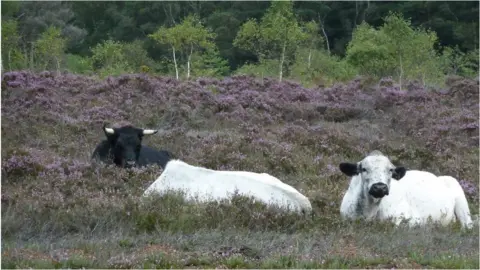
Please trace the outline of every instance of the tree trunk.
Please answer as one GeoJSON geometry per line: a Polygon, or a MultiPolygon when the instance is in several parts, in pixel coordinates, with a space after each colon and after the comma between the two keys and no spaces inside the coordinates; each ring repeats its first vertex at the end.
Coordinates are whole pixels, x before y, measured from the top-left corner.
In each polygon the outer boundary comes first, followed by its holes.
{"type": "Polygon", "coordinates": [[[21,68],[27,68],[29,65],[29,59],[28,54],[27,43],[25,42],[22,47],[23,47],[23,50],[22,51],[24,56],[23,60],[24,59],[23,67],[21,68]]]}
{"type": "Polygon", "coordinates": [[[57,66],[57,76],[60,76],[61,75],[60,66],[60,61],[59,57],[55,57],[57,66]]]}
{"type": "Polygon", "coordinates": [[[311,65],[312,50],[312,49],[309,50],[308,61],[308,69],[310,69],[311,65]]]}
{"type": "Polygon", "coordinates": [[[403,69],[402,58],[400,54],[399,58],[400,64],[400,74],[399,78],[400,90],[402,90],[402,85],[403,69]]]}
{"type": "Polygon", "coordinates": [[[324,28],[323,22],[321,22],[321,27],[323,35],[324,35],[327,47],[327,50],[330,55],[330,48],[327,34],[324,28]]]}
{"type": "Polygon", "coordinates": [[[285,58],[286,45],[286,41],[284,41],[283,48],[282,47],[282,52],[280,64],[279,81],[280,82],[282,82],[283,72],[283,66],[285,58]]]}
{"type": "Polygon", "coordinates": [[[31,42],[30,60],[30,69],[32,69],[33,71],[34,65],[34,44],[35,43],[31,42]]]}
{"type": "Polygon", "coordinates": [[[176,47],[172,46],[173,58],[175,68],[176,76],[177,81],[179,79],[178,64],[177,66],[176,55],[175,48],[176,47]]]}
{"type": "Polygon", "coordinates": [[[193,45],[191,45],[191,48],[189,56],[188,54],[187,67],[187,79],[191,78],[190,77],[190,68],[191,58],[193,51],[193,45]]]}
{"type": "MultiPolygon", "coordinates": [[[[9,70],[12,70],[11,65],[11,50],[8,50],[8,66],[9,70]]],[[[2,68],[3,66],[3,60],[2,62],[2,68]]],[[[3,71],[3,68],[2,69],[3,71]]]]}

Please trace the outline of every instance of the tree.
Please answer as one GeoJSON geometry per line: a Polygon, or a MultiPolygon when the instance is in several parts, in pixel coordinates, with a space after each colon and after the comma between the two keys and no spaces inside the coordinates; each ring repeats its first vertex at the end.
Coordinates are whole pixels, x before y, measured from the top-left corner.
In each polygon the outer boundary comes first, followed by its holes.
{"type": "Polygon", "coordinates": [[[213,77],[224,76],[228,74],[229,70],[228,62],[220,56],[219,50],[215,47],[206,50],[203,54],[194,53],[192,57],[192,73],[195,76],[202,76],[213,77]]]}
{"type": "Polygon", "coordinates": [[[181,47],[185,50],[187,57],[187,79],[191,78],[190,77],[191,63],[191,58],[193,53],[197,51],[206,50],[211,49],[212,51],[216,47],[213,41],[216,35],[204,27],[196,16],[190,15],[184,19],[180,25],[178,25],[180,31],[183,35],[183,43],[181,47]]]}
{"type": "Polygon", "coordinates": [[[402,81],[404,70],[404,62],[407,60],[408,56],[407,54],[412,52],[411,47],[413,41],[415,41],[414,37],[415,33],[411,26],[410,21],[403,20],[403,18],[397,14],[391,13],[385,19],[385,23],[381,29],[389,39],[388,45],[390,53],[393,53],[394,57],[398,59],[399,77],[398,75],[400,86],[402,85],[402,81]]]}
{"type": "Polygon", "coordinates": [[[66,45],[67,40],[61,35],[61,30],[54,26],[50,26],[41,34],[39,39],[35,43],[35,47],[39,61],[42,63],[42,68],[46,69],[50,63],[55,62],[58,74],[60,71],[60,67],[61,59],[65,51],[66,45]]]}
{"type": "Polygon", "coordinates": [[[404,79],[417,79],[425,83],[429,82],[434,83],[438,83],[443,75],[440,66],[441,62],[434,48],[438,39],[434,32],[412,27],[410,21],[405,19],[400,15],[395,13],[391,13],[384,18],[385,24],[377,30],[366,23],[363,23],[356,28],[352,36],[352,41],[348,44],[347,51],[347,60],[356,67],[358,67],[361,73],[380,77],[383,76],[394,76],[398,79],[401,88],[404,79]]]}
{"type": "Polygon", "coordinates": [[[181,35],[178,28],[173,27],[169,28],[162,26],[154,34],[150,34],[149,37],[161,44],[166,44],[170,46],[172,51],[172,56],[174,64],[176,76],[177,81],[179,78],[179,74],[177,58],[176,53],[177,55],[177,50],[180,50],[183,42],[181,35]]]}
{"type": "Polygon", "coordinates": [[[8,70],[16,69],[21,67],[24,62],[24,57],[21,52],[18,48],[20,41],[20,37],[18,33],[17,24],[17,20],[6,20],[2,22],[1,28],[2,32],[2,38],[1,42],[2,50],[2,71],[5,67],[3,62],[7,62],[6,66],[8,70]]]}
{"type": "Polygon", "coordinates": [[[144,42],[140,40],[135,40],[135,41],[123,44],[121,50],[127,64],[129,66],[135,71],[137,72],[148,67],[149,70],[155,65],[154,61],[148,56],[148,52],[143,48],[144,42]]]}
{"type": "Polygon", "coordinates": [[[124,44],[117,41],[107,40],[103,42],[96,45],[92,50],[92,60],[94,69],[99,70],[102,77],[106,75],[118,75],[122,73],[132,71],[132,69],[129,65],[125,55],[124,48],[124,44]]]}
{"type": "Polygon", "coordinates": [[[50,26],[54,26],[61,31],[62,36],[66,38],[67,41],[65,49],[67,50],[77,48],[82,46],[87,33],[85,29],[73,25],[72,22],[76,14],[72,11],[71,6],[72,3],[68,1],[21,1],[20,8],[21,18],[19,21],[19,29],[25,43],[32,43],[39,38],[40,33],[45,32],[50,26]]]}
{"type": "Polygon", "coordinates": [[[395,62],[387,46],[388,42],[387,36],[382,32],[377,30],[365,22],[357,26],[357,27],[352,34],[352,39],[347,46],[346,59],[350,64],[358,68],[362,74],[377,77],[381,77],[393,75],[395,62]]]}
{"type": "Polygon", "coordinates": [[[172,50],[173,61],[175,66],[176,76],[178,81],[179,75],[177,57],[177,51],[180,51],[184,55],[186,55],[186,59],[187,71],[186,78],[190,79],[192,56],[195,52],[200,52],[206,50],[212,50],[216,48],[213,39],[215,38],[215,34],[201,24],[197,17],[193,15],[189,15],[183,19],[181,23],[170,28],[160,27],[154,34],[150,34],[149,37],[155,40],[161,44],[166,44],[170,46],[172,50]]]}
{"type": "Polygon", "coordinates": [[[308,50],[308,58],[307,67],[310,68],[311,66],[312,56],[313,50],[317,50],[321,46],[323,42],[323,38],[318,34],[319,30],[319,26],[314,20],[311,21],[304,24],[304,30],[306,35],[305,42],[305,46],[308,50]]]}
{"type": "Polygon", "coordinates": [[[254,20],[247,21],[241,28],[234,41],[234,46],[247,50],[255,52],[259,58],[278,59],[279,63],[279,81],[282,81],[285,62],[288,61],[287,56],[292,58],[300,42],[305,39],[305,35],[299,25],[293,13],[293,1],[273,1],[270,7],[262,18],[259,24],[254,20]]]}
{"type": "Polygon", "coordinates": [[[478,55],[478,49],[467,53],[463,53],[457,45],[453,48],[447,47],[443,48],[442,58],[443,62],[442,64],[444,73],[450,75],[459,75],[467,77],[471,77],[478,76],[478,68],[479,64],[478,55]]]}
{"type": "Polygon", "coordinates": [[[439,64],[440,62],[434,47],[438,40],[435,32],[412,28],[410,21],[403,18],[401,14],[390,12],[385,18],[385,23],[379,30],[387,35],[387,46],[390,52],[397,61],[398,75],[397,74],[401,88],[403,78],[418,79],[425,85],[427,78],[432,81],[441,76],[439,64]]]}

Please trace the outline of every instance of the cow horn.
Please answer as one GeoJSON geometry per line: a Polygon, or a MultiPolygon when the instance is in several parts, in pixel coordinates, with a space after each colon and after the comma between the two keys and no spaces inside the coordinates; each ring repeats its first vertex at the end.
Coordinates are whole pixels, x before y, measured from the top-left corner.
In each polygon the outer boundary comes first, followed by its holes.
{"type": "Polygon", "coordinates": [[[104,127],[105,132],[109,134],[114,134],[115,133],[114,129],[110,128],[104,127]]]}
{"type": "Polygon", "coordinates": [[[154,134],[158,132],[158,130],[146,129],[143,130],[143,135],[149,135],[154,134]]]}

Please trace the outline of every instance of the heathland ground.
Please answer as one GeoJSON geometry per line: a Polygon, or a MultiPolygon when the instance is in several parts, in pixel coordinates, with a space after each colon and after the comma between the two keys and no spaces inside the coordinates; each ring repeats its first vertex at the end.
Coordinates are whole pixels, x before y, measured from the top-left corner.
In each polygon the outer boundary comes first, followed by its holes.
{"type": "Polygon", "coordinates": [[[329,87],[305,88],[295,82],[239,76],[220,79],[202,78],[184,82],[164,77],[141,75],[124,75],[103,80],[70,74],[56,75],[52,73],[6,72],[2,79],[2,163],[1,226],[2,268],[152,268],[364,268],[369,267],[394,268],[479,268],[479,239],[478,224],[472,231],[461,231],[458,224],[447,227],[397,228],[387,223],[345,222],[339,219],[339,205],[350,180],[339,171],[338,164],[343,161],[357,161],[375,148],[388,155],[395,164],[456,177],[464,188],[473,214],[478,214],[479,141],[478,118],[478,81],[452,77],[447,80],[445,89],[427,89],[415,82],[407,83],[401,91],[392,80],[374,81],[362,78],[329,87]],[[159,133],[145,138],[143,144],[171,151],[179,158],[189,163],[214,169],[266,172],[297,188],[311,200],[315,214],[313,219],[284,214],[242,198],[235,198],[233,204],[190,205],[177,196],[166,196],[141,205],[139,198],[143,192],[162,172],[158,167],[131,170],[91,166],[89,159],[94,147],[104,136],[101,126],[105,123],[129,122],[139,127],[160,129],[159,133]]]}

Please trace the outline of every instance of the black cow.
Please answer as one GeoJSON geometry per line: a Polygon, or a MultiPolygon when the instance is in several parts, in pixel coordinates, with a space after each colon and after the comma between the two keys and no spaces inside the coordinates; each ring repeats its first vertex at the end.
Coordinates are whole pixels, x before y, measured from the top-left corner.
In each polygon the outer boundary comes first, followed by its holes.
{"type": "Polygon", "coordinates": [[[142,145],[142,139],[144,135],[149,135],[157,133],[159,130],[143,129],[138,128],[128,125],[117,128],[107,128],[106,123],[103,127],[107,140],[102,141],[95,149],[92,155],[92,160],[103,162],[107,164],[111,164],[113,163],[120,167],[126,168],[146,166],[148,164],[159,164],[163,170],[164,169],[168,161],[173,158],[171,153],[163,150],[159,151],[150,147],[142,145]]]}

